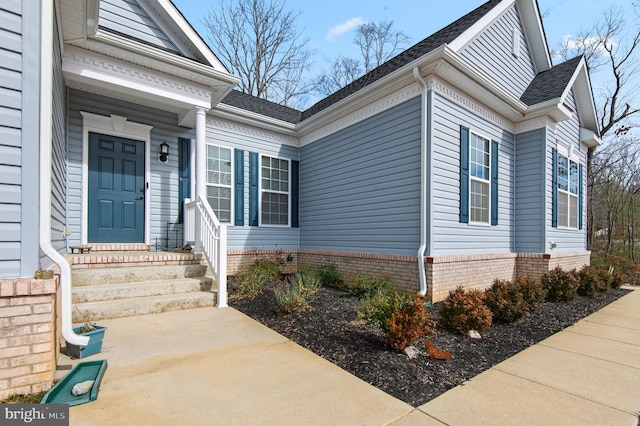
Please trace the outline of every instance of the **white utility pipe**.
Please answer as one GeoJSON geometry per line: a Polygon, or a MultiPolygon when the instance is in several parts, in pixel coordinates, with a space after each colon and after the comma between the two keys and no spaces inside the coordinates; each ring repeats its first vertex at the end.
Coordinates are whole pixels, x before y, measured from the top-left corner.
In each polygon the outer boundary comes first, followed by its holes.
{"type": "Polygon", "coordinates": [[[39,216],[39,233],[40,249],[60,268],[61,313],[62,336],[69,343],[80,346],[86,346],[89,340],[88,336],[79,336],[73,331],[72,320],[71,283],[71,268],[63,256],[54,249],[51,242],[51,183],[52,157],[52,101],[53,79],[53,49],[52,40],[56,40],[53,31],[53,2],[49,0],[42,0],[41,5],[40,74],[39,142],[40,148],[40,190],[39,199],[40,203],[39,216]]]}
{"type": "Polygon", "coordinates": [[[419,275],[420,287],[419,295],[425,296],[427,292],[427,286],[424,257],[427,246],[427,238],[426,233],[427,229],[426,216],[428,206],[426,202],[427,197],[426,192],[426,185],[428,184],[426,176],[427,172],[427,152],[428,148],[427,121],[427,111],[428,107],[427,102],[428,87],[424,79],[420,76],[418,66],[413,69],[413,76],[415,80],[423,89],[422,97],[421,120],[421,189],[420,240],[420,246],[418,252],[419,275]]]}

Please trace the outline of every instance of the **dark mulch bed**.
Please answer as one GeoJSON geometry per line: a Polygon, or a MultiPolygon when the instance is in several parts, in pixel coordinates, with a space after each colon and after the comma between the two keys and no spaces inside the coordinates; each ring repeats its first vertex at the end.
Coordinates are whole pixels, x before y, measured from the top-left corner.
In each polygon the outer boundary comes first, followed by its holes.
{"type": "MultiPolygon", "coordinates": [[[[406,354],[388,348],[385,344],[385,336],[376,326],[364,324],[354,321],[359,300],[345,292],[330,288],[323,288],[310,300],[311,310],[290,316],[278,316],[275,311],[275,295],[270,289],[254,299],[231,296],[230,305],[320,356],[391,395],[413,406],[421,405],[532,345],[571,325],[627,293],[624,289],[615,289],[600,294],[594,299],[579,297],[570,303],[545,303],[535,312],[513,325],[494,324],[486,333],[482,340],[475,340],[468,337],[454,334],[438,327],[436,336],[430,337],[436,347],[451,352],[453,356],[452,361],[440,361],[429,358],[422,342],[415,346],[422,352],[416,359],[410,360],[406,354]]],[[[428,310],[432,318],[438,320],[438,303],[428,310]]]]}

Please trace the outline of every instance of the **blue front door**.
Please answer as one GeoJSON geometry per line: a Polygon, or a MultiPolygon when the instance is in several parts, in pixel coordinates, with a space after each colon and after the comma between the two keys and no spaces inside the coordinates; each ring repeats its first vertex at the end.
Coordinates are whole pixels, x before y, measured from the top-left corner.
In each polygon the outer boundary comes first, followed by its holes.
{"type": "Polygon", "coordinates": [[[137,243],[144,242],[144,198],[145,194],[144,171],[144,160],[145,142],[115,137],[90,133],[89,138],[88,218],[88,242],[117,243],[137,243]]]}

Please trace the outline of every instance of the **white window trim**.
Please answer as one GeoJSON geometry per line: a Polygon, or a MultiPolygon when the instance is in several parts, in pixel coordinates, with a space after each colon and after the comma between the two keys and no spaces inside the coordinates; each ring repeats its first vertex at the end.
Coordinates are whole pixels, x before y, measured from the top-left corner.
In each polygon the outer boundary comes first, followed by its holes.
{"type": "MultiPolygon", "coordinates": [[[[231,195],[230,200],[230,215],[229,222],[220,222],[228,226],[234,226],[235,222],[235,165],[235,161],[234,148],[228,146],[210,143],[206,143],[207,147],[211,146],[230,150],[231,172],[231,183],[229,187],[231,195]]],[[[205,179],[205,187],[213,186],[218,187],[227,187],[223,185],[208,184],[208,163],[207,165],[207,175],[205,179]]],[[[208,162],[208,150],[205,150],[205,153],[207,161],[208,162]]]]}
{"type": "Polygon", "coordinates": [[[469,138],[468,167],[469,171],[468,210],[469,208],[468,216],[470,225],[491,227],[492,207],[491,203],[492,197],[492,187],[491,183],[492,169],[491,171],[492,163],[492,143],[490,138],[470,129],[469,131],[469,138]],[[471,151],[472,147],[471,140],[471,134],[489,141],[489,179],[487,180],[472,176],[471,169],[471,151]],[[488,212],[487,221],[473,221],[471,213],[472,207],[471,198],[472,194],[471,187],[471,183],[473,180],[488,184],[488,212]]]}
{"type": "MultiPolygon", "coordinates": [[[[89,161],[89,133],[95,133],[145,142],[145,159],[144,172],[145,186],[151,183],[150,161],[150,147],[152,126],[130,121],[125,117],[112,114],[108,116],[99,115],[83,111],[79,111],[83,118],[82,129],[82,186],[81,229],[81,244],[87,244],[88,240],[88,179],[89,171],[88,167],[89,161]]],[[[151,188],[147,186],[147,191],[144,200],[144,244],[150,244],[151,213],[151,188]]]]}
{"type": "Polygon", "coordinates": [[[291,164],[292,160],[287,158],[264,154],[259,154],[258,171],[258,184],[259,188],[258,211],[258,224],[260,227],[289,228],[291,227],[291,164]],[[264,157],[273,158],[280,160],[286,160],[288,163],[289,174],[288,185],[289,190],[287,192],[288,221],[287,225],[269,224],[263,224],[262,219],[262,201],[264,192],[269,192],[282,194],[286,193],[281,191],[265,190],[262,189],[262,161],[264,157]]]}
{"type": "MultiPolygon", "coordinates": [[[[558,150],[558,156],[561,157],[567,158],[568,162],[568,190],[564,190],[556,187],[558,194],[562,193],[567,195],[567,218],[568,222],[567,226],[563,225],[560,225],[560,204],[559,200],[557,201],[558,217],[558,224],[557,228],[560,229],[570,230],[574,231],[579,229],[579,220],[580,222],[579,214],[580,210],[579,201],[580,203],[579,196],[580,188],[578,188],[578,193],[574,194],[570,191],[571,185],[571,163],[577,164],[578,168],[578,175],[579,173],[579,162],[567,155],[562,154],[560,150],[558,150]],[[571,199],[572,197],[576,199],[577,212],[575,212],[576,223],[575,227],[570,226],[572,217],[571,204],[571,199]]],[[[579,175],[578,177],[578,186],[579,184],[579,175]]],[[[571,148],[568,152],[572,152],[571,148]]],[[[559,170],[555,172],[559,174],[559,170]]],[[[559,163],[557,167],[559,168],[559,163]]]]}

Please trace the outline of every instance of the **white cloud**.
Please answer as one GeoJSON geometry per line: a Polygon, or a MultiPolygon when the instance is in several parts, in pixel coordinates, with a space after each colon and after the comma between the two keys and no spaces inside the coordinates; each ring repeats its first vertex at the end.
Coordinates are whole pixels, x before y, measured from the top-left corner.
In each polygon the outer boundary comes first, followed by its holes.
{"type": "Polygon", "coordinates": [[[565,35],[563,38],[563,45],[568,48],[573,50],[574,49],[581,50],[587,47],[587,50],[593,50],[598,54],[604,56],[608,54],[604,48],[606,44],[609,48],[616,47],[617,43],[611,39],[607,39],[606,43],[603,44],[601,40],[597,37],[581,38],[577,38],[571,35],[565,35]]]}
{"type": "Polygon", "coordinates": [[[326,37],[327,40],[331,41],[340,36],[361,25],[365,22],[362,17],[357,17],[349,20],[343,23],[337,25],[330,29],[326,37]]]}

